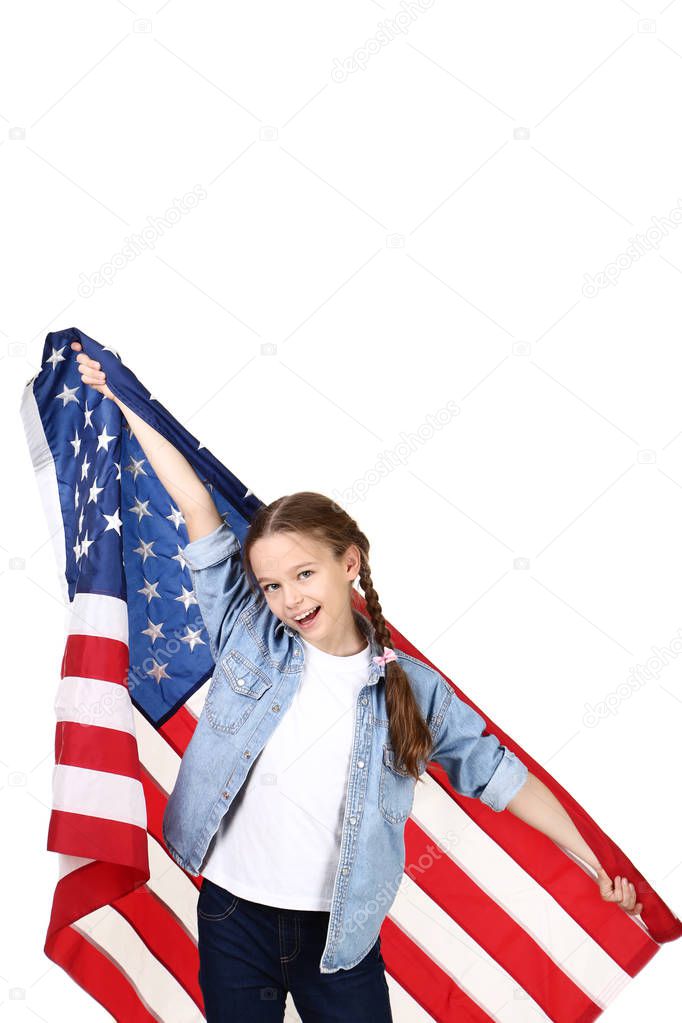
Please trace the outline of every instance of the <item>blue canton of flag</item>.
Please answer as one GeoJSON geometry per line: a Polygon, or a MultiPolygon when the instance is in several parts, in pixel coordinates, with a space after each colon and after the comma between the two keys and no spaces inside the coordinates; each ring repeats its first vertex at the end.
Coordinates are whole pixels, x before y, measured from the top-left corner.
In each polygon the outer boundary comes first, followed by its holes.
{"type": "Polygon", "coordinates": [[[188,458],[211,493],[218,510],[243,543],[250,518],[261,502],[181,425],[168,412],[121,362],[118,353],[88,337],[77,327],[47,334],[41,372],[34,378],[33,389],[48,444],[54,458],[64,530],[66,563],[65,570],[69,601],[84,591],[115,596],[127,601],[130,657],[128,687],[133,702],[157,728],[209,677],[214,666],[182,548],[190,541],[183,517],[163,487],[116,404],[82,383],[71,341],[79,341],[85,353],[100,362],[112,391],[128,406],[174,444],[188,458]]]}

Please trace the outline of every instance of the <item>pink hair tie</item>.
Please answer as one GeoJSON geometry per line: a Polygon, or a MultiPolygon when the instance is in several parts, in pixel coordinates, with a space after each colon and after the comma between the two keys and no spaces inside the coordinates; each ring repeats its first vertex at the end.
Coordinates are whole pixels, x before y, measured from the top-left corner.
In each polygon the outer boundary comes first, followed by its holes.
{"type": "Polygon", "coordinates": [[[383,655],[373,657],[374,662],[379,665],[384,665],[388,662],[397,660],[397,656],[394,650],[385,646],[383,655]]]}

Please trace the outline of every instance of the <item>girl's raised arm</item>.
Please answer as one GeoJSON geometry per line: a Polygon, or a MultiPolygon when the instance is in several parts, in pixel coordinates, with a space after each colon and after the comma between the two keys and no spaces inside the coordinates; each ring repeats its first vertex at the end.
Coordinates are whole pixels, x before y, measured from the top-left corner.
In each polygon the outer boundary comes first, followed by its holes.
{"type": "Polygon", "coordinates": [[[97,361],[90,358],[83,352],[79,342],[73,342],[70,347],[79,352],[77,356],[78,368],[83,381],[99,391],[118,405],[160,481],[183,514],[191,542],[209,534],[223,521],[210,494],[187,459],[171,443],[113,394],[106,383],[106,376],[97,361]]]}

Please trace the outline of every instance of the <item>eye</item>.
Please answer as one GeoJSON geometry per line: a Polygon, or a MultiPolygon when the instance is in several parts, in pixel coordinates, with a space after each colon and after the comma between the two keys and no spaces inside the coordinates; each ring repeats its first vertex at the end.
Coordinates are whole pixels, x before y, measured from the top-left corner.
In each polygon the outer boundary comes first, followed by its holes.
{"type": "MultiPolygon", "coordinates": [[[[268,587],[280,585],[275,583],[271,583],[269,584],[265,584],[263,588],[264,592],[267,593],[272,592],[268,587]]],[[[313,574],[314,570],[303,570],[297,574],[300,574],[298,575],[313,574]]]]}

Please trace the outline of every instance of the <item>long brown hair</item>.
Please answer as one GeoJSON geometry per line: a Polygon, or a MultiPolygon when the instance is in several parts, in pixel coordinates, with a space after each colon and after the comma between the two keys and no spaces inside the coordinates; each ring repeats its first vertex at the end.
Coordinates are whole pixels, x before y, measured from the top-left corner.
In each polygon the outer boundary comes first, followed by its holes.
{"type": "MultiPolygon", "coordinates": [[[[250,550],[258,539],[282,532],[294,532],[308,536],[327,545],[335,559],[341,558],[351,544],[356,544],[361,553],[360,584],[364,594],[367,611],[378,642],[381,646],[392,648],[391,633],[383,617],[380,601],[372,580],[369,562],[369,540],[349,514],[327,496],[315,492],[303,491],[281,497],[267,505],[262,505],[252,518],[243,547],[242,561],[249,587],[262,601],[266,599],[250,564],[250,550]]],[[[396,659],[384,665],[389,732],[397,763],[417,780],[431,753],[432,736],[418,705],[406,674],[396,659]]]]}

